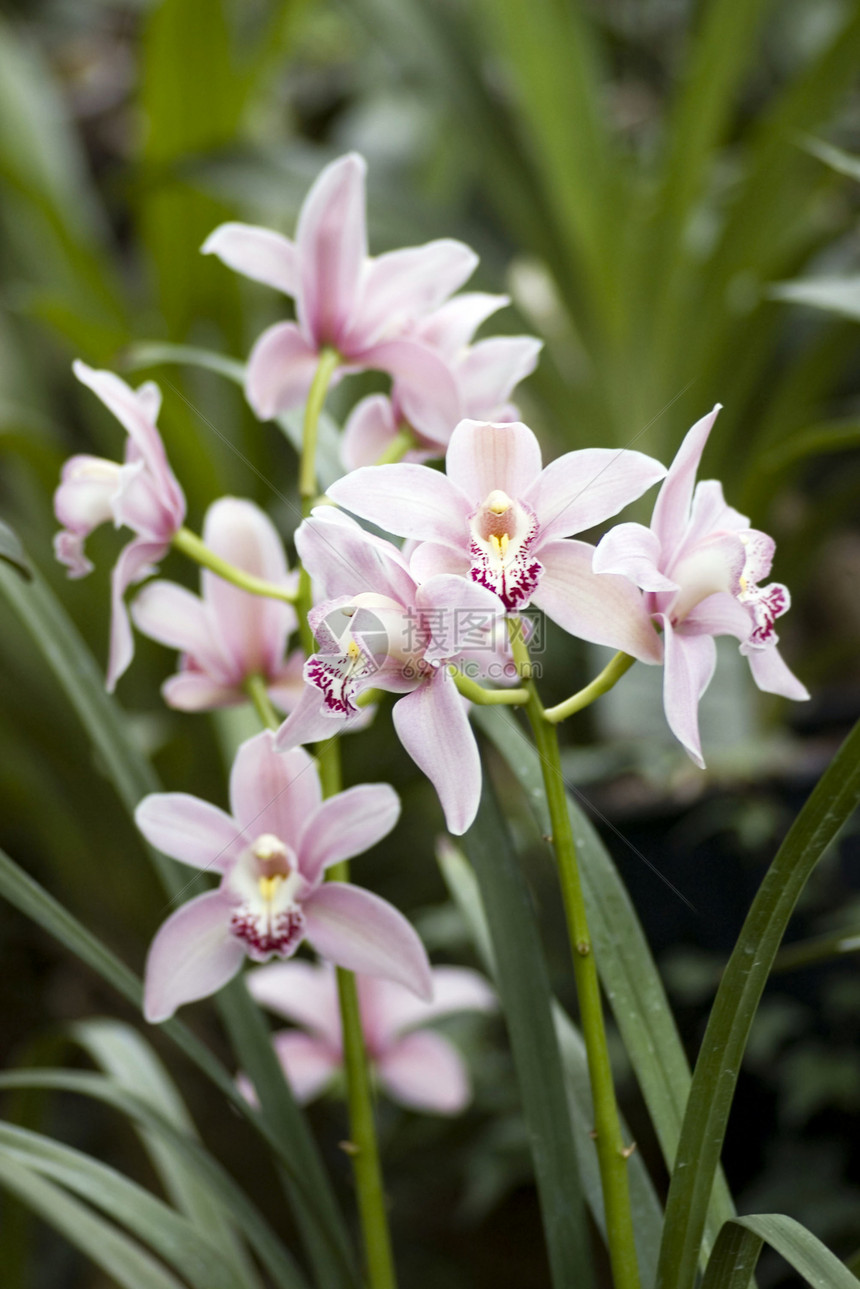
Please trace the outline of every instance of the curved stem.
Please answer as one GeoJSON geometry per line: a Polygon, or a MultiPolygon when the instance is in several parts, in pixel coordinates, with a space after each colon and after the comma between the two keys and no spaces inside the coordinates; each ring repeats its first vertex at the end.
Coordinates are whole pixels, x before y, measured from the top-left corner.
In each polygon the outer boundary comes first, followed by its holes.
{"type": "Polygon", "coordinates": [[[528,690],[521,688],[491,690],[485,688],[453,667],[449,667],[449,671],[459,692],[470,701],[480,705],[525,705],[529,700],[528,690]]]}
{"type": "Polygon", "coordinates": [[[318,423],[332,377],[342,359],[335,349],[326,347],[320,351],[318,364],[309,392],[304,414],[302,448],[299,473],[299,490],[304,514],[317,496],[317,483],[316,460],[318,423]]]}
{"type": "Polygon", "coordinates": [[[557,732],[548,721],[531,674],[531,663],[519,619],[508,620],[514,659],[529,696],[527,711],[539,753],[571,949],[583,1037],[585,1042],[594,1110],[595,1134],[605,1211],[607,1239],[615,1289],[639,1289],[639,1275],[630,1202],[627,1163],[632,1148],[625,1147],[619,1119],[602,1010],[599,980],[593,951],[562,772],[557,732]]]}
{"type": "Polygon", "coordinates": [[[172,540],[173,546],[197,563],[213,572],[224,580],[252,594],[284,601],[292,604],[297,601],[298,595],[296,591],[272,583],[248,573],[225,560],[205,545],[201,538],[184,526],[178,530],[172,540]]]}
{"type": "Polygon", "coordinates": [[[257,673],[246,677],[243,687],[252,703],[263,726],[272,730],[277,730],[282,722],[274,708],[269,697],[263,676],[257,673]]]}
{"type": "Polygon", "coordinates": [[[560,704],[543,710],[543,719],[554,724],[583,709],[612,688],[630,668],[636,660],[623,652],[618,652],[594,680],[582,689],[560,704]]]}
{"type": "Polygon", "coordinates": [[[375,461],[375,465],[398,463],[408,451],[417,446],[417,441],[411,427],[404,423],[399,428],[395,436],[375,461]]]}

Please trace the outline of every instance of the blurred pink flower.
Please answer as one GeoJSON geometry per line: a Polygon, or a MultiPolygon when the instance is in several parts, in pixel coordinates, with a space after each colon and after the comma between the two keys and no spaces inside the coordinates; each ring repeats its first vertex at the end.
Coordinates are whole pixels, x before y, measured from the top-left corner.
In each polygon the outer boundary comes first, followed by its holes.
{"type": "Polygon", "coordinates": [[[726,504],[721,485],[717,480],[694,481],[711,428],[720,409],[719,404],[688,431],[657,498],[650,528],[629,522],[611,529],[597,545],[593,565],[597,574],[622,575],[646,592],[646,607],[664,630],[664,706],[669,726],[695,762],[704,767],[698,724],[698,704],[713,675],[716,663],[715,635],[734,635],[749,662],[755,682],[761,690],[800,700],[809,698],[807,690],[787,667],[778,651],[774,623],[790,606],[789,590],[781,584],[757,585],[769,575],[776,543],[767,535],[749,527],[749,519],[726,504]]]}
{"type": "Polygon", "coordinates": [[[311,188],[300,211],[295,242],[271,230],[232,222],[215,229],[201,248],[239,272],[278,289],[295,299],[297,322],[276,323],[259,337],[248,359],[246,397],[259,418],[268,419],[305,401],[323,348],[332,346],[342,358],[341,373],[372,369],[388,372],[396,381],[409,421],[436,423],[458,405],[454,379],[443,360],[427,346],[404,336],[411,322],[440,306],[471,275],[478,258],[461,242],[446,239],[369,258],[365,212],[365,161],[353,152],[327,165],[311,188]]]}
{"type": "Polygon", "coordinates": [[[387,784],[363,784],[323,800],[316,764],[302,748],[281,756],[275,752],[273,735],[267,731],[241,744],[230,777],[231,815],[195,797],[181,793],[153,794],[143,799],[134,814],[138,828],[153,846],[183,863],[221,875],[220,887],[194,898],[174,912],[159,929],[150,948],[145,969],[144,1012],[149,1022],[167,1020],[180,1005],[215,993],[238,972],[246,955],[261,963],[273,956],[289,958],[305,939],[324,957],[349,969],[396,980],[424,999],[432,996],[429,964],[422,943],[408,921],[390,904],[366,890],[343,882],[324,882],[325,869],[373,846],[393,829],[401,809],[395,791],[387,784]]]}
{"type": "MultiPolygon", "coordinates": [[[[356,982],[367,1053],[380,1084],[392,1099],[411,1109],[442,1114],[461,1113],[471,1099],[469,1075],[460,1053],[446,1037],[425,1028],[433,1020],[463,1011],[492,1012],[497,1006],[495,994],[483,976],[467,968],[443,967],[432,968],[433,1001],[423,1001],[392,981],[358,975],[356,982]]],[[[321,1093],[340,1070],[343,1060],[340,1015],[335,971],[329,966],[295,961],[263,967],[248,974],[248,988],[257,1001],[277,1014],[303,1028],[278,1032],[272,1041],[298,1101],[305,1104],[321,1093]]],[[[254,1096],[247,1079],[242,1079],[246,1095],[254,1096]]]]}
{"type": "MultiPolygon", "coordinates": [[[[408,334],[441,355],[453,374],[458,397],[456,408],[447,407],[420,423],[415,421],[408,424],[418,444],[404,455],[406,461],[420,461],[443,455],[456,423],[465,418],[498,422],[518,420],[519,410],[507,401],[516,385],[534,370],[542,342],[530,336],[495,336],[470,344],[475,330],[491,314],[509,303],[508,297],[468,292],[454,297],[413,326],[408,334]]],[[[402,425],[408,422],[395,380],[390,397],[378,394],[363,399],[353,410],[344,427],[341,456],[348,470],[374,464],[391,444],[402,425]]]]}
{"type": "Polygon", "coordinates": [[[133,658],[133,637],[123,597],[129,586],[152,574],[170,547],[172,538],[185,521],[185,495],[169,466],[156,423],[162,399],[157,385],[148,381],[134,391],[114,373],[94,370],[77,360],[72,367],[77,378],[91,389],[120,422],[128,433],[124,464],[86,455],[73,456],[65,463],[60,484],[54,495],[55,514],[64,528],[55,536],[55,553],[74,579],[87,575],[94,567],[84,554],[84,539],[100,524],[113,520],[115,527],[126,526],[136,534],[133,540],[122,550],[112,572],[112,612],[107,687],[111,692],[133,658]]]}
{"type": "Polygon", "coordinates": [[[572,635],[625,651],[647,662],[659,661],[662,647],[638,593],[622,577],[603,581],[592,572],[593,546],[568,539],[570,535],[598,524],[634,500],[665,475],[665,468],[652,458],[631,450],[591,449],[569,452],[542,469],[540,446],[532,431],[522,423],[487,423],[464,420],[454,430],[446,456],[446,475],[423,465],[406,463],[361,468],[337,481],[327,493],[337,504],[393,533],[418,541],[409,566],[419,585],[442,573],[467,578],[496,594],[509,612],[518,612],[533,603],[572,635]]]}
{"type": "MultiPolygon", "coordinates": [[[[274,703],[283,711],[290,711],[303,691],[303,653],[298,649],[284,659],[288,637],[297,627],[297,615],[290,604],[244,591],[206,569],[201,569],[201,597],[170,581],[156,581],[146,586],[132,603],[131,614],[137,629],[161,643],[182,651],[180,671],[165,682],[162,692],[168,705],[187,711],[207,710],[247,701],[244,685],[250,676],[261,676],[274,703]]],[[[295,588],[298,574],[289,572],[281,538],[265,513],[249,501],[226,497],[209,506],[204,523],[203,540],[213,552],[245,572],[288,590],[295,588]]]]}

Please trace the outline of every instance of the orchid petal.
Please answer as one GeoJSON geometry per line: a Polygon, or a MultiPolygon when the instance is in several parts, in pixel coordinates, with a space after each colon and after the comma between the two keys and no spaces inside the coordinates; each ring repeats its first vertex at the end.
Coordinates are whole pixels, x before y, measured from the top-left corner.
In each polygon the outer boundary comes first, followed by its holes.
{"type": "MultiPolygon", "coordinates": [[[[414,595],[414,583],[402,554],[393,544],[364,530],[352,519],[329,506],[322,506],[314,509],[309,519],[302,523],[295,536],[296,546],[301,560],[325,600],[345,596],[351,598],[360,593],[378,593],[401,603],[409,603],[414,595]]],[[[372,477],[382,468],[375,468],[372,477]]]]}
{"type": "Polygon", "coordinates": [[[143,798],[135,810],[135,823],[148,842],[164,854],[196,868],[222,873],[233,865],[250,842],[230,816],[217,807],[186,793],[155,793],[143,798]]]}
{"type": "Polygon", "coordinates": [[[306,400],[319,362],[319,351],[309,344],[295,323],[284,322],[275,324],[264,331],[256,341],[249,356],[246,372],[246,397],[259,420],[268,420],[283,412],[300,405],[306,400]]]}
{"type": "Polygon", "coordinates": [[[664,628],[664,681],[663,690],[665,714],[670,728],[693,760],[702,768],[706,766],[702,755],[698,721],[698,704],[712,678],[716,663],[716,648],[712,635],[687,635],[673,628],[668,618],[663,615],[664,628]]]}
{"type": "MultiPolygon", "coordinates": [[[[541,474],[541,454],[538,442],[532,431],[521,422],[493,423],[463,419],[452,433],[446,460],[446,471],[453,485],[472,502],[472,508],[483,502],[492,491],[499,490],[513,498],[522,497],[541,474]]],[[[416,534],[432,541],[434,534],[416,534]]]]}
{"type": "Polygon", "coordinates": [[[531,336],[494,336],[478,342],[465,356],[457,367],[457,376],[467,417],[477,418],[490,415],[508,399],[515,386],[534,371],[543,342],[531,336]]]}
{"type": "Polygon", "coordinates": [[[423,344],[407,339],[396,339],[377,344],[359,355],[363,366],[388,372],[393,377],[398,403],[404,419],[423,435],[440,445],[447,444],[453,426],[460,416],[460,398],[454,374],[441,356],[423,344]]]}
{"type": "Polygon", "coordinates": [[[142,589],[131,605],[131,617],[136,627],[144,634],[162,644],[189,654],[220,684],[229,684],[231,680],[230,670],[213,637],[212,622],[202,600],[180,585],[164,580],[151,583],[142,589]]]}
{"type": "Polygon", "coordinates": [[[367,239],[365,217],[365,162],[357,153],[351,153],[326,166],[315,181],[302,206],[297,226],[296,243],[300,267],[300,289],[297,299],[297,314],[304,334],[318,346],[328,344],[339,345],[342,334],[347,330],[357,303],[359,287],[367,253],[367,239]]]}
{"type": "Polygon", "coordinates": [[[734,595],[727,592],[717,592],[701,600],[686,616],[683,621],[683,631],[685,635],[732,635],[742,642],[748,639],[754,626],[749,611],[734,595]]]}
{"type": "Polygon", "coordinates": [[[468,534],[467,519],[471,506],[443,474],[421,465],[400,462],[400,464],[361,468],[342,478],[329,488],[328,495],[339,505],[393,533],[422,540],[439,541],[458,548],[466,543],[468,534]]]}
{"type": "Polygon", "coordinates": [[[716,530],[746,530],[751,526],[747,516],[743,515],[725,502],[721,483],[716,480],[704,480],[697,483],[693,494],[689,523],[684,536],[684,548],[692,545],[716,530]]]}
{"type": "Polygon", "coordinates": [[[459,549],[426,540],[416,545],[411,555],[409,565],[411,574],[418,584],[422,584],[438,575],[449,574],[465,578],[469,577],[470,561],[464,544],[459,549]]]}
{"type": "Polygon", "coordinates": [[[438,795],[449,831],[460,836],[471,826],[477,812],[481,787],[481,763],[476,741],[468,719],[468,705],[458,692],[452,679],[443,667],[434,677],[397,702],[393,708],[392,719],[399,739],[410,756],[431,781],[438,795]]]}
{"type": "Polygon", "coordinates": [[[387,981],[368,981],[372,1016],[375,1022],[374,1031],[383,1044],[407,1031],[459,1012],[470,1011],[489,1013],[498,1010],[498,999],[493,989],[483,976],[471,969],[449,966],[439,966],[432,969],[433,985],[433,999],[429,1002],[420,1001],[414,995],[387,981]]]}
{"type": "MultiPolygon", "coordinates": [[[[341,1040],[340,1018],[335,974],[328,964],[314,964],[297,958],[287,962],[275,962],[250,971],[246,978],[247,987],[257,1002],[277,1015],[303,1027],[337,1047],[341,1040]]],[[[404,991],[406,997],[411,998],[411,993],[404,991]]]]}
{"type": "Polygon", "coordinates": [[[391,400],[386,395],[376,394],[361,400],[354,408],[346,421],[341,442],[341,458],[348,471],[375,464],[394,439],[398,431],[398,426],[391,400]]]}
{"type": "Polygon", "coordinates": [[[460,1113],[472,1099],[469,1078],[462,1057],[450,1041],[440,1034],[422,1031],[409,1034],[380,1056],[377,1067],[380,1083],[394,1100],[414,1110],[450,1115],[460,1113]]]}
{"type": "Polygon", "coordinates": [[[271,1041],[297,1102],[303,1105],[313,1100],[325,1090],[340,1068],[341,1060],[338,1051],[333,1049],[329,1045],[300,1032],[294,1031],[284,1031],[275,1035],[271,1041]]]}
{"type": "Polygon", "coordinates": [[[247,277],[272,287],[294,298],[298,290],[299,274],[296,247],[287,237],[269,229],[237,222],[228,222],[217,227],[207,238],[200,249],[203,254],[214,254],[226,265],[247,277]]]}
{"type": "Polygon", "coordinates": [[[165,543],[134,539],[120,553],[111,574],[111,618],[109,656],[106,683],[107,690],[112,693],[118,680],[127,669],[134,655],[134,642],[128,614],[124,601],[124,595],[129,586],[154,572],[156,564],[166,553],[165,543]]]}
{"type": "Polygon", "coordinates": [[[421,341],[438,351],[447,361],[453,362],[469,342],[477,329],[489,316],[511,303],[508,295],[493,295],[475,292],[456,295],[417,323],[416,332],[421,341]]]}
{"type": "Polygon", "coordinates": [[[611,528],[597,544],[593,560],[593,571],[597,574],[614,574],[623,576],[643,590],[657,592],[678,590],[677,585],[663,574],[659,569],[661,551],[659,539],[652,530],[637,523],[622,523],[611,528]]]}
{"type": "MultiPolygon", "coordinates": [[[[219,642],[232,662],[237,675],[243,678],[255,673],[269,675],[282,663],[288,636],[297,626],[296,614],[291,605],[244,591],[204,568],[202,575],[203,594],[213,611],[219,642]]],[[[263,511],[249,501],[224,496],[210,506],[206,514],[203,532],[204,543],[218,555],[244,572],[277,586],[287,588],[290,584],[283,544],[273,524],[263,511]]]]}
{"type": "Polygon", "coordinates": [[[775,645],[762,649],[750,649],[746,655],[757,687],[763,691],[799,701],[808,700],[811,696],[806,688],[789,669],[775,645]]]}
{"type": "Polygon", "coordinates": [[[655,503],[651,526],[658,536],[665,552],[677,550],[689,520],[695,478],[708,437],[721,407],[718,403],[709,414],[697,421],[687,433],[675,457],[655,503]]]}
{"type": "Polygon", "coordinates": [[[144,999],[144,1015],[150,1023],[168,1020],[179,1006],[213,994],[237,973],[245,956],[242,944],[228,931],[232,903],[221,891],[211,891],[189,901],[168,918],[158,931],[150,947],[145,968],[144,999]]]}
{"type": "Polygon", "coordinates": [[[86,536],[98,526],[112,519],[112,500],[119,486],[121,467],[117,463],[94,456],[79,454],[68,459],[63,465],[60,483],[54,495],[54,510],[59,523],[75,534],[86,536]]]}
{"type": "Polygon", "coordinates": [[[386,784],[361,784],[326,799],[308,819],[299,844],[299,868],[310,884],[315,884],[324,870],[334,864],[362,853],[375,845],[393,829],[400,815],[400,802],[395,790],[386,784]]]}
{"type": "Polygon", "coordinates": [[[230,800],[234,816],[250,836],[268,833],[295,844],[307,817],[321,802],[321,792],[318,774],[314,761],[302,748],[295,748],[283,755],[275,750],[275,735],[270,731],[265,731],[240,745],[230,776],[230,800]]]}
{"type": "Polygon", "coordinates": [[[247,701],[247,695],[239,686],[219,683],[211,678],[207,673],[191,670],[178,672],[164,681],[161,687],[161,694],[166,704],[177,710],[189,712],[199,712],[237,705],[247,701]]]}
{"type": "Polygon", "coordinates": [[[326,740],[339,735],[349,729],[357,728],[358,716],[348,719],[328,712],[324,706],[321,693],[314,685],[306,684],[298,703],[276,733],[276,750],[280,753],[304,744],[326,740]]]}
{"type": "Polygon", "coordinates": [[[359,973],[397,981],[428,1001],[432,996],[432,979],[425,950],[415,930],[402,914],[390,904],[365,889],[341,882],[326,882],[306,899],[303,906],[306,922],[306,937],[318,953],[340,966],[359,973]]]}
{"type": "Polygon", "coordinates": [[[81,534],[62,529],[54,535],[53,542],[54,555],[58,562],[66,567],[68,578],[75,580],[86,576],[95,568],[92,562],[84,553],[85,536],[81,534]]]}
{"type": "Polygon", "coordinates": [[[621,650],[645,662],[659,662],[661,657],[660,640],[647,613],[642,596],[625,577],[591,572],[595,548],[585,543],[571,540],[553,541],[541,548],[540,557],[544,567],[539,586],[532,598],[533,602],[565,630],[580,638],[621,650]]]}
{"type": "Polygon", "coordinates": [[[504,607],[500,599],[485,587],[461,576],[442,574],[433,577],[419,588],[416,597],[416,608],[427,611],[427,622],[431,635],[431,640],[424,652],[424,659],[431,664],[456,657],[464,648],[491,649],[499,625],[504,615],[504,607]]]}
{"type": "Polygon", "coordinates": [[[560,538],[585,531],[615,514],[640,496],[667,473],[658,461],[641,453],[628,450],[584,449],[568,453],[550,463],[523,499],[537,513],[540,524],[541,541],[560,538]]]}
{"type": "Polygon", "coordinates": [[[467,280],[477,266],[478,256],[464,243],[451,239],[440,239],[418,247],[405,248],[384,254],[371,261],[366,271],[359,304],[349,334],[365,349],[383,335],[394,335],[407,324],[435,309],[467,280]]]}

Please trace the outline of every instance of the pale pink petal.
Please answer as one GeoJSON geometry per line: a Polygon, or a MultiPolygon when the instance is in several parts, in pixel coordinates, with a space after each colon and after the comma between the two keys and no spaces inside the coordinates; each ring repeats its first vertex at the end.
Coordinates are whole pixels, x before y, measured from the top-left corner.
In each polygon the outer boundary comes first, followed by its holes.
{"type": "Polygon", "coordinates": [[[111,502],[119,486],[121,467],[118,463],[93,456],[80,454],[69,458],[62,467],[61,481],[54,495],[54,511],[59,522],[70,532],[84,536],[101,524],[113,518],[111,502]]]}
{"type": "Polygon", "coordinates": [[[307,342],[296,324],[289,322],[275,324],[264,331],[255,343],[249,356],[246,372],[246,396],[257,417],[262,420],[268,420],[280,413],[302,404],[307,398],[319,361],[319,351],[307,342]]]}
{"type": "Polygon", "coordinates": [[[237,222],[228,222],[217,227],[207,238],[200,249],[203,254],[214,254],[227,266],[252,279],[273,287],[292,297],[298,293],[298,263],[295,245],[287,238],[273,230],[237,222]]]}
{"type": "MultiPolygon", "coordinates": [[[[399,550],[391,543],[364,530],[353,520],[330,506],[321,506],[314,509],[309,519],[302,523],[295,536],[296,546],[301,559],[314,581],[315,588],[323,600],[354,596],[360,593],[377,593],[408,605],[414,594],[414,582],[399,550]]],[[[381,467],[373,471],[367,467],[369,476],[374,479],[381,467]]]]}
{"type": "Polygon", "coordinates": [[[397,339],[379,343],[360,354],[362,366],[389,372],[395,383],[397,400],[404,419],[421,434],[437,444],[446,445],[461,414],[459,393],[454,373],[440,355],[423,344],[407,339],[397,339]]]}
{"type": "Polygon", "coordinates": [[[273,1036],[273,1046],[298,1104],[306,1104],[322,1093],[340,1068],[341,1062],[339,1053],[328,1044],[296,1031],[284,1031],[273,1036]]]}
{"type": "Polygon", "coordinates": [[[473,292],[456,295],[418,323],[414,333],[426,344],[435,349],[449,362],[453,362],[469,342],[477,329],[488,317],[511,302],[508,296],[473,292]]]}
{"type": "Polygon", "coordinates": [[[790,670],[775,645],[764,649],[750,649],[746,655],[751,668],[754,681],[760,690],[801,701],[810,699],[810,695],[807,689],[790,670]]]}
{"type": "Polygon", "coordinates": [[[394,439],[398,431],[398,425],[391,400],[386,395],[376,394],[361,400],[351,412],[345,425],[341,442],[341,458],[348,471],[375,464],[394,439]]]}
{"type": "Polygon", "coordinates": [[[329,712],[324,706],[321,692],[314,685],[306,684],[299,701],[276,733],[276,749],[281,753],[304,744],[327,740],[351,729],[358,728],[357,722],[364,716],[364,712],[350,719],[329,712]]]}
{"type": "Polygon", "coordinates": [[[664,617],[664,681],[663,690],[665,714],[670,728],[697,765],[704,767],[698,721],[698,704],[712,677],[716,663],[716,646],[711,635],[686,635],[674,629],[668,619],[664,617]]]}
{"type": "Polygon", "coordinates": [[[166,553],[165,543],[134,539],[120,553],[111,574],[111,618],[109,656],[106,683],[107,690],[112,693],[118,680],[129,666],[134,654],[133,636],[124,597],[128,587],[154,572],[158,562],[166,553]]]}
{"type": "Polygon", "coordinates": [[[231,901],[219,891],[212,891],[199,896],[185,904],[169,917],[156,934],[147,957],[144,980],[144,1015],[150,1023],[168,1020],[179,1006],[215,993],[237,973],[245,956],[241,943],[229,931],[231,901]]]}
{"type": "Polygon", "coordinates": [[[316,764],[303,748],[295,748],[282,755],[275,750],[275,735],[270,731],[265,731],[241,744],[233,765],[230,778],[230,800],[233,815],[252,838],[264,833],[273,834],[295,848],[306,818],[321,802],[321,792],[316,764]]]}
{"type": "Polygon", "coordinates": [[[464,1011],[493,1012],[498,1009],[498,999],[488,981],[479,973],[470,969],[450,966],[440,966],[432,969],[433,987],[433,999],[429,1002],[421,1001],[404,989],[387,981],[368,981],[372,988],[368,1001],[379,1040],[384,1043],[408,1030],[425,1025],[437,1019],[464,1011]]]}
{"type": "Polygon", "coordinates": [[[637,523],[623,523],[613,527],[601,538],[596,547],[593,562],[593,571],[598,574],[615,574],[623,576],[642,589],[649,591],[675,591],[679,587],[659,570],[661,551],[659,539],[652,530],[637,523]]]}
{"type": "MultiPolygon", "coordinates": [[[[202,575],[203,596],[212,607],[220,645],[233,663],[235,674],[242,677],[257,673],[268,676],[282,664],[288,635],[297,628],[297,617],[292,606],[274,599],[247,593],[204,568],[202,575]]],[[[259,507],[246,500],[223,497],[208,508],[204,524],[203,540],[211,550],[244,572],[278,586],[289,588],[295,580],[289,576],[282,542],[272,522],[259,507]]]]}
{"type": "Polygon", "coordinates": [[[530,336],[495,336],[478,342],[473,346],[457,367],[456,372],[463,402],[463,411],[466,417],[478,419],[492,414],[497,407],[504,404],[517,384],[534,371],[543,342],[530,336]]]}
{"type": "Polygon", "coordinates": [[[429,963],[422,943],[409,922],[390,904],[367,890],[343,882],[326,882],[305,901],[303,907],[306,920],[306,937],[318,953],[340,966],[359,973],[391,979],[401,983],[423,998],[432,998],[432,983],[429,963]]]}
{"type": "Polygon", "coordinates": [[[358,305],[346,344],[348,353],[350,343],[364,349],[383,336],[395,336],[409,323],[436,308],[465,282],[477,266],[478,257],[467,245],[451,239],[440,239],[418,247],[405,248],[384,254],[371,261],[365,272],[358,305]]]}
{"type": "Polygon", "coordinates": [[[717,404],[711,412],[694,424],[685,437],[671,466],[655,503],[651,526],[658,536],[665,552],[676,550],[681,540],[690,517],[691,503],[696,475],[707,440],[721,406],[717,404]]]}
{"type": "Polygon", "coordinates": [[[78,579],[88,575],[94,568],[93,564],[84,553],[85,536],[61,528],[53,537],[53,548],[56,559],[67,568],[67,576],[71,579],[78,579]]]}
{"type": "MultiPolygon", "coordinates": [[[[541,454],[538,442],[532,431],[521,422],[498,423],[464,420],[458,424],[451,437],[446,460],[446,471],[453,485],[472,502],[472,507],[482,504],[491,491],[500,490],[513,499],[522,498],[541,473],[541,454]]],[[[435,534],[414,534],[432,540],[435,534]]]]}
{"type": "Polygon", "coordinates": [[[314,884],[325,870],[333,864],[360,854],[374,846],[393,829],[400,815],[400,800],[390,785],[365,783],[343,791],[323,802],[315,812],[309,816],[298,847],[300,870],[310,883],[314,884]]]}
{"type": "MultiPolygon", "coordinates": [[[[341,1033],[338,994],[334,969],[327,963],[315,964],[297,958],[284,962],[276,962],[250,971],[246,977],[247,986],[252,995],[261,1006],[327,1040],[330,1045],[336,1048],[340,1045],[341,1033]]],[[[413,996],[406,990],[407,997],[413,996]]]]}
{"type": "Polygon", "coordinates": [[[318,346],[329,344],[339,346],[355,310],[367,251],[365,215],[365,161],[353,152],[326,166],[315,181],[304,202],[299,216],[296,238],[300,269],[300,289],[297,300],[297,312],[304,334],[318,346]]]}
{"type": "Polygon", "coordinates": [[[727,592],[717,592],[701,600],[684,618],[682,626],[685,635],[732,635],[742,642],[748,639],[754,626],[749,611],[734,595],[727,592]]]}
{"type": "Polygon", "coordinates": [[[207,711],[240,704],[247,701],[247,696],[240,686],[220,683],[212,680],[208,673],[185,669],[166,679],[161,686],[161,694],[166,704],[174,709],[189,712],[207,711]]]}
{"type": "Polygon", "coordinates": [[[231,817],[213,805],[186,793],[155,793],[143,798],[135,810],[135,823],[148,842],[166,855],[197,868],[222,873],[237,860],[251,839],[245,836],[231,817]]]}
{"type": "Polygon", "coordinates": [[[468,577],[470,565],[469,556],[463,543],[459,549],[433,542],[425,541],[415,546],[410,559],[410,571],[417,583],[422,584],[438,575],[447,574],[464,577],[468,577]]]}
{"type": "Polygon", "coordinates": [[[233,679],[230,668],[213,638],[213,623],[202,600],[180,585],[160,579],[144,587],[136,597],[131,606],[131,617],[138,630],[158,642],[194,656],[195,660],[220,684],[231,684],[233,679]]]}
{"type": "Polygon", "coordinates": [[[721,483],[716,480],[705,480],[697,483],[693,495],[689,526],[686,531],[684,541],[685,547],[693,544],[714,531],[720,529],[732,531],[748,529],[750,525],[748,517],[740,513],[725,502],[721,483]]]}
{"type": "Polygon", "coordinates": [[[431,635],[430,641],[424,652],[424,659],[431,664],[454,658],[465,649],[484,649],[490,653],[504,616],[504,607],[501,601],[493,592],[465,577],[443,574],[431,578],[420,587],[416,596],[416,607],[426,613],[426,623],[431,635]]]}
{"type": "Polygon", "coordinates": [[[136,388],[134,392],[138,404],[146,418],[153,423],[157,421],[162,405],[162,395],[159,386],[153,381],[147,381],[136,388]]]}
{"type": "Polygon", "coordinates": [[[473,507],[442,473],[425,466],[408,463],[358,469],[329,487],[328,495],[339,505],[395,534],[422,540],[439,541],[458,548],[468,543],[467,517],[473,507]]]}
{"type": "Polygon", "coordinates": [[[117,488],[111,499],[111,510],[116,527],[127,526],[141,536],[154,540],[170,541],[184,517],[184,513],[175,512],[171,499],[165,499],[161,486],[142,458],[136,454],[130,454],[130,459],[119,470],[117,488]]]}
{"type": "Polygon", "coordinates": [[[523,499],[538,514],[541,542],[583,532],[617,513],[666,475],[665,468],[657,461],[641,453],[628,450],[584,449],[565,454],[548,465],[534,486],[523,499]]]}
{"type": "Polygon", "coordinates": [[[481,788],[481,763],[476,741],[468,719],[468,705],[458,692],[452,679],[443,667],[434,677],[397,702],[393,709],[392,718],[399,739],[410,756],[431,781],[438,795],[449,831],[460,836],[471,826],[477,812],[481,788]]]}
{"type": "Polygon", "coordinates": [[[392,1098],[405,1106],[416,1110],[447,1115],[457,1114],[467,1106],[471,1098],[470,1082],[464,1061],[452,1043],[442,1035],[426,1031],[408,1034],[382,1055],[376,1063],[381,1084],[392,1098]]]}
{"type": "Polygon", "coordinates": [[[625,652],[645,662],[659,662],[662,655],[660,640],[647,613],[641,593],[623,576],[592,573],[594,548],[586,543],[570,540],[554,541],[542,548],[540,554],[544,569],[532,602],[572,635],[625,652]]]}

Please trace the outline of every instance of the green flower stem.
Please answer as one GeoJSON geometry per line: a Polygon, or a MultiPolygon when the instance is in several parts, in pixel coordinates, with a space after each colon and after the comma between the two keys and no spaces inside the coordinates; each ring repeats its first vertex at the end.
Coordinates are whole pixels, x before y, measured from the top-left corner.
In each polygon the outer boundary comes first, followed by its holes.
{"type": "MultiPolygon", "coordinates": [[[[396,1278],[384,1194],[382,1173],[374,1120],[371,1084],[354,973],[337,967],[337,977],[351,1139],[345,1146],[352,1159],[365,1255],[368,1289],[396,1289],[396,1278]]],[[[306,404],[299,481],[303,515],[307,517],[317,500],[316,449],[318,423],[329,385],[341,357],[334,349],[323,349],[306,404]]],[[[328,798],[342,789],[338,736],[316,744],[315,748],[323,794],[328,798]]],[[[313,636],[307,620],[312,603],[310,575],[301,568],[297,604],[301,641],[306,656],[314,652],[313,636]]],[[[344,860],[328,869],[327,880],[349,881],[349,865],[344,860]]]]}
{"type": "Polygon", "coordinates": [[[402,423],[397,433],[388,446],[380,455],[374,464],[379,465],[398,463],[408,451],[417,446],[417,441],[410,426],[402,423]]]}
{"type": "Polygon", "coordinates": [[[248,697],[252,703],[263,726],[271,730],[277,730],[282,722],[274,708],[269,697],[264,678],[259,674],[253,674],[246,678],[243,687],[248,697]]]}
{"type": "Polygon", "coordinates": [[[509,618],[509,630],[515,663],[529,696],[527,710],[539,753],[552,830],[552,842],[556,857],[571,947],[582,1032],[585,1043],[594,1109],[595,1135],[606,1217],[606,1232],[615,1289],[639,1289],[639,1275],[630,1202],[627,1163],[631,1150],[625,1147],[620,1125],[602,1011],[599,981],[593,951],[567,803],[556,730],[548,721],[533,681],[531,663],[520,620],[509,618]]]}
{"type": "Polygon", "coordinates": [[[297,601],[297,592],[256,577],[229,563],[207,547],[200,537],[184,526],[174,535],[172,545],[197,563],[213,572],[226,581],[252,594],[293,603],[297,601]]]}
{"type": "Polygon", "coordinates": [[[461,673],[455,667],[450,667],[449,671],[459,692],[470,701],[480,705],[526,705],[529,700],[529,692],[523,688],[491,690],[484,688],[475,681],[461,673]]]}
{"type": "Polygon", "coordinates": [[[582,689],[560,704],[543,710],[543,720],[554,724],[563,720],[586,707],[613,687],[634,663],[636,659],[620,651],[611,660],[598,676],[582,689]]]}

